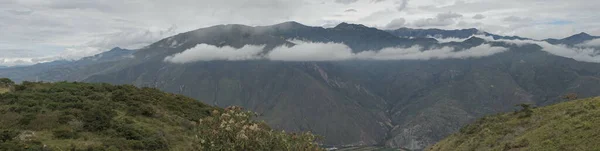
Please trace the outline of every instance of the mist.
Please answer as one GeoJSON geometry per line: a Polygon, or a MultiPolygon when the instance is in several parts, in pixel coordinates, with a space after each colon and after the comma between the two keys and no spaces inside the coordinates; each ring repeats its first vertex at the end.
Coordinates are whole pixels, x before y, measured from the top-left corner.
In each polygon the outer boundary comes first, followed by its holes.
{"type": "Polygon", "coordinates": [[[473,36],[466,38],[451,37],[443,38],[432,36],[427,36],[427,38],[432,38],[436,40],[440,43],[457,42],[462,42],[472,37],[473,36]]]}
{"type": "Polygon", "coordinates": [[[281,46],[276,48],[267,54],[267,58],[271,60],[282,61],[336,61],[352,59],[355,54],[353,54],[351,49],[347,45],[339,43],[317,43],[309,42],[293,41],[297,44],[293,47],[281,46]]]}
{"type": "Polygon", "coordinates": [[[503,52],[509,49],[502,47],[493,47],[487,44],[482,45],[463,50],[457,50],[452,47],[445,47],[425,50],[420,46],[415,46],[408,48],[385,48],[379,51],[367,51],[356,54],[356,58],[360,59],[381,60],[419,60],[442,59],[455,59],[478,58],[493,55],[497,53],[503,52]]]}
{"type": "MultiPolygon", "coordinates": [[[[560,44],[556,45],[551,44],[545,41],[527,40],[508,40],[500,39],[496,40],[491,37],[487,36],[477,36],[480,38],[484,39],[488,41],[496,41],[508,43],[520,46],[527,44],[534,44],[538,45],[542,47],[542,51],[545,51],[551,54],[568,58],[571,58],[578,61],[589,62],[600,63],[600,56],[597,49],[591,48],[584,48],[572,47],[565,45],[560,44]]],[[[586,42],[587,43],[590,41],[586,42]]]]}
{"type": "Polygon", "coordinates": [[[246,45],[241,48],[235,48],[228,46],[218,47],[211,45],[204,44],[200,44],[196,46],[179,53],[169,56],[164,59],[165,62],[178,63],[185,63],[201,61],[226,60],[234,61],[239,60],[252,60],[262,58],[258,54],[263,50],[264,46],[246,45]]]}
{"type": "Polygon", "coordinates": [[[577,45],[577,46],[584,47],[600,47],[600,39],[592,39],[594,40],[590,40],[577,45]]]}
{"type": "Polygon", "coordinates": [[[354,60],[419,60],[442,59],[455,59],[478,58],[492,55],[509,50],[503,47],[495,47],[485,44],[467,49],[459,50],[453,47],[445,47],[429,49],[425,49],[421,46],[416,45],[408,48],[396,47],[391,47],[378,50],[365,51],[357,53],[353,53],[350,47],[342,43],[321,43],[294,41],[295,45],[291,47],[285,46],[280,46],[275,48],[268,53],[262,54],[264,46],[247,45],[239,49],[227,46],[222,47],[218,47],[205,44],[201,44],[195,47],[167,57],[163,61],[173,63],[185,63],[201,61],[224,60],[234,61],[239,60],[252,60],[263,59],[277,61],[331,61],[354,60]]]}

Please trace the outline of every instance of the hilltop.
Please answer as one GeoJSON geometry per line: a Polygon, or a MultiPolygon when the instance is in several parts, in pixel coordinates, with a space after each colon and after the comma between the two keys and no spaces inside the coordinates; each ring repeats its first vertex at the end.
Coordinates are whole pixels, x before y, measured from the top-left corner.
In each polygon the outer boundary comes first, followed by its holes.
{"type": "Polygon", "coordinates": [[[263,123],[253,121],[251,112],[244,111],[238,107],[231,107],[224,109],[207,105],[193,99],[180,95],[165,93],[153,88],[139,88],[129,85],[94,84],[71,82],[44,83],[39,82],[24,82],[0,95],[0,150],[291,150],[320,150],[315,142],[315,136],[307,133],[293,134],[272,130],[263,123]]]}
{"type": "Polygon", "coordinates": [[[485,117],[472,124],[462,128],[459,132],[448,137],[429,148],[432,151],[457,150],[596,150],[600,149],[600,130],[599,122],[600,124],[600,97],[585,99],[561,103],[545,107],[530,109],[529,108],[514,112],[485,117]]]}

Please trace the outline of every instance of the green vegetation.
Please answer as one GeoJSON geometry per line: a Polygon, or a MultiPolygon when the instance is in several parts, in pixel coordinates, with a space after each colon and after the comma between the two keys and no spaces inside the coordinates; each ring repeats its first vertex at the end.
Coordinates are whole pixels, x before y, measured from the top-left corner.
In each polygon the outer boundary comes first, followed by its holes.
{"type": "Polygon", "coordinates": [[[0,94],[5,93],[11,91],[12,88],[15,83],[11,80],[6,78],[0,78],[0,94]]]}
{"type": "MultiPolygon", "coordinates": [[[[522,110],[513,113],[509,113],[485,117],[472,124],[462,128],[458,133],[452,135],[432,146],[428,149],[433,151],[454,150],[600,150],[600,110],[600,97],[566,102],[545,107],[533,108],[526,104],[521,104],[522,110]]],[[[574,98],[572,94],[570,98],[574,98]]]]}
{"type": "MultiPolygon", "coordinates": [[[[14,89],[0,95],[0,142],[0,150],[152,150],[320,150],[315,143],[315,137],[311,134],[290,134],[272,130],[261,122],[252,121],[249,112],[244,112],[239,108],[222,109],[209,106],[184,96],[165,93],[153,88],[138,88],[129,85],[117,86],[106,84],[68,83],[70,82],[44,83],[23,82],[19,85],[10,84],[14,89]],[[220,128],[222,121],[226,121],[226,129],[220,128]],[[226,112],[234,117],[225,117],[226,112]]],[[[9,83],[3,79],[2,83],[9,83]]]]}

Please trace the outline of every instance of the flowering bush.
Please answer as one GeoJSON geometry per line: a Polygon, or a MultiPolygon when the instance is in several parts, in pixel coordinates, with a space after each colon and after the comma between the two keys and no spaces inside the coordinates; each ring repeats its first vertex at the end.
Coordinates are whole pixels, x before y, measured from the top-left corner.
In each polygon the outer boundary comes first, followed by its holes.
{"type": "Polygon", "coordinates": [[[315,142],[317,138],[316,136],[308,132],[299,134],[291,133],[287,133],[284,131],[276,131],[271,129],[265,124],[261,122],[256,122],[251,119],[257,115],[251,112],[244,111],[239,107],[227,107],[224,111],[212,110],[212,116],[199,120],[199,133],[196,137],[199,145],[198,148],[204,150],[247,150],[251,151],[258,150],[300,150],[304,151],[323,150],[315,142]]]}

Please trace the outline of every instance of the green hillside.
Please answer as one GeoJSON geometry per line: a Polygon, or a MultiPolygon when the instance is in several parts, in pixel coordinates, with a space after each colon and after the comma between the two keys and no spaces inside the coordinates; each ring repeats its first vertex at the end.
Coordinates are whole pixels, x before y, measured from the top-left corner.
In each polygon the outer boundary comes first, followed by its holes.
{"type": "Polygon", "coordinates": [[[152,88],[137,88],[129,85],[117,86],[105,84],[71,83],[67,82],[49,83],[24,82],[20,85],[11,84],[11,90],[6,86],[1,86],[6,93],[0,93],[0,150],[153,150],[320,150],[315,142],[315,136],[308,133],[298,134],[293,134],[272,130],[261,122],[252,121],[253,114],[236,107],[222,109],[209,106],[187,97],[162,92],[152,88]]]}
{"type": "Polygon", "coordinates": [[[523,109],[520,111],[492,116],[485,117],[463,128],[457,133],[452,135],[429,148],[430,151],[459,150],[600,150],[600,117],[600,97],[597,97],[561,103],[545,107],[530,109],[523,109]]]}

